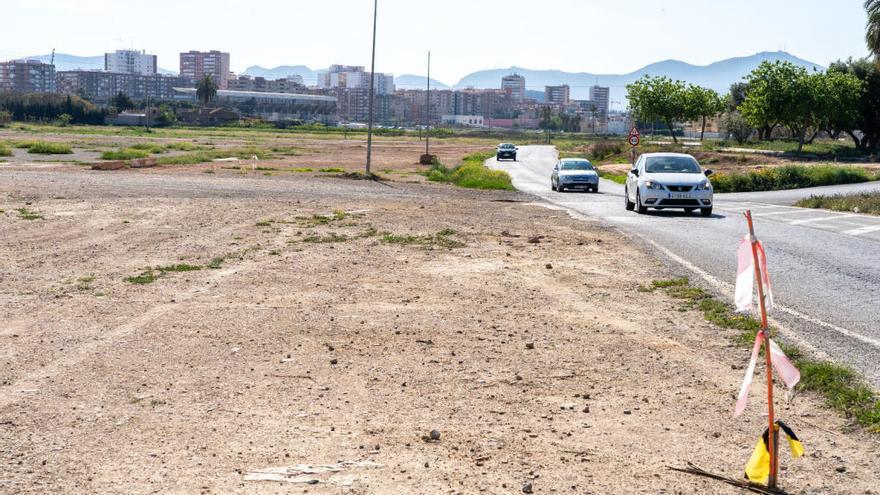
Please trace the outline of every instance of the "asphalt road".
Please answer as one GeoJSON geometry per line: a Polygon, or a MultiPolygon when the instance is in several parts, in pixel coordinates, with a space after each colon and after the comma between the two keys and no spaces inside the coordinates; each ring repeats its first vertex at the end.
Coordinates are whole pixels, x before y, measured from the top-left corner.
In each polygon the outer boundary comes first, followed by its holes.
{"type": "MultiPolygon", "coordinates": [[[[644,243],[659,253],[665,260],[681,267],[681,273],[711,286],[732,298],[736,269],[735,250],[747,228],[742,212],[751,208],[755,219],[756,233],[765,245],[777,306],[771,315],[788,337],[828,357],[851,365],[862,372],[876,387],[880,387],[880,217],[831,212],[791,207],[792,202],[809,195],[880,189],[880,184],[864,184],[768,193],[716,194],[714,216],[707,218],[678,211],[663,211],[641,215],[624,210],[622,186],[606,180],[601,181],[599,194],[575,192],[558,193],[550,189],[550,176],[558,154],[552,146],[520,147],[518,162],[488,162],[488,166],[509,172],[517,188],[573,213],[601,218],[631,235],[634,241],[644,243]]],[[[622,260],[621,269],[640,260],[622,260]]]]}

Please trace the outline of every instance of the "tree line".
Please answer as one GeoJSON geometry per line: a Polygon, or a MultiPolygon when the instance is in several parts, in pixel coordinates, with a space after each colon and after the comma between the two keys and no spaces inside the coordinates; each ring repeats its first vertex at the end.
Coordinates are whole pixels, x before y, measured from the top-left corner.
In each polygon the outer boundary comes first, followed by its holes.
{"type": "Polygon", "coordinates": [[[58,120],[71,123],[99,125],[103,124],[107,113],[86,100],[78,96],[47,93],[0,93],[0,112],[7,112],[13,121],[54,121],[58,120]]]}
{"type": "Polygon", "coordinates": [[[662,77],[647,76],[627,86],[631,109],[638,120],[664,122],[675,140],[674,123],[702,120],[704,131],[706,119],[724,114],[722,122],[729,136],[743,143],[755,134],[759,140],[770,140],[781,132],[798,141],[798,152],[823,132],[834,138],[845,134],[853,140],[857,148],[865,151],[876,150],[880,144],[880,70],[872,60],[850,60],[834,62],[825,72],[811,71],[786,61],[764,62],[747,76],[743,82],[733,84],[725,98],[713,90],[662,77]]]}

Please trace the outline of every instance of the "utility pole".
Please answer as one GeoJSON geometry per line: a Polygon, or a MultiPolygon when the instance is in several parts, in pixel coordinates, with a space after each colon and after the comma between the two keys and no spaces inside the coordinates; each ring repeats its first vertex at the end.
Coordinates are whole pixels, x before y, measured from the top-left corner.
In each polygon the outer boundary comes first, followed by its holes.
{"type": "Polygon", "coordinates": [[[367,147],[366,170],[366,175],[370,177],[371,173],[372,138],[372,133],[374,117],[375,66],[376,42],[377,13],[378,5],[378,0],[374,0],[373,34],[372,43],[372,55],[369,94],[368,140],[367,147]]]}
{"type": "Polygon", "coordinates": [[[428,54],[427,77],[427,88],[426,95],[427,93],[426,110],[426,123],[425,127],[426,133],[425,145],[426,143],[425,155],[430,157],[430,150],[429,146],[430,136],[430,109],[431,105],[430,92],[430,86],[431,82],[430,75],[431,57],[431,53],[429,49],[428,54]]]}

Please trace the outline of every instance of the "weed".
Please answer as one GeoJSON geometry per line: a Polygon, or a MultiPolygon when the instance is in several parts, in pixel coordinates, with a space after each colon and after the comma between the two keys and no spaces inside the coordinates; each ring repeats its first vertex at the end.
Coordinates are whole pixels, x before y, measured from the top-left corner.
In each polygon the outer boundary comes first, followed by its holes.
{"type": "Polygon", "coordinates": [[[302,167],[304,168],[295,168],[285,169],[290,172],[301,173],[306,173],[315,171],[311,168],[306,168],[302,167]]]}
{"type": "Polygon", "coordinates": [[[0,156],[8,157],[13,155],[13,151],[3,146],[0,146],[0,156]]]}
{"type": "Polygon", "coordinates": [[[125,278],[124,281],[132,284],[139,285],[144,285],[152,283],[156,280],[156,276],[152,270],[147,270],[138,275],[125,278]]]}
{"type": "Polygon", "coordinates": [[[334,232],[329,233],[331,234],[325,236],[315,235],[311,235],[306,237],[302,239],[303,242],[314,243],[329,243],[344,242],[349,240],[349,236],[337,234],[334,232]]]}
{"type": "Polygon", "coordinates": [[[176,265],[171,265],[163,267],[158,267],[157,270],[164,273],[167,272],[184,272],[197,271],[202,269],[202,267],[198,265],[182,264],[178,264],[176,265]]]}
{"type": "Polygon", "coordinates": [[[507,172],[487,169],[484,162],[494,154],[490,153],[477,153],[464,158],[464,162],[451,170],[447,167],[440,163],[434,163],[426,174],[429,181],[452,183],[460,187],[476,189],[493,190],[514,190],[511,178],[507,172]]]}
{"type": "Polygon", "coordinates": [[[222,268],[222,265],[225,260],[225,257],[214,257],[206,266],[207,268],[213,270],[222,268]]]}
{"type": "Polygon", "coordinates": [[[30,221],[37,220],[41,220],[45,218],[37,212],[28,209],[23,207],[16,210],[19,213],[19,217],[24,220],[28,220],[30,221]]]}
{"type": "Polygon", "coordinates": [[[270,227],[274,221],[270,220],[263,220],[261,221],[256,222],[255,226],[260,227],[270,227]]]}
{"type": "Polygon", "coordinates": [[[598,175],[602,178],[609,180],[618,184],[626,184],[627,174],[622,174],[614,173],[605,171],[601,169],[598,169],[598,175]]]}
{"type": "Polygon", "coordinates": [[[843,195],[823,196],[812,196],[797,202],[796,206],[808,208],[822,208],[837,211],[855,212],[876,215],[880,215],[880,193],[874,192],[863,193],[843,195]]]}
{"type": "Polygon", "coordinates": [[[142,149],[137,149],[133,148],[123,148],[116,151],[106,151],[101,154],[101,159],[106,160],[129,160],[146,158],[150,156],[150,152],[142,149]]]}
{"type": "Polygon", "coordinates": [[[832,185],[868,182],[872,180],[878,180],[877,176],[869,175],[865,169],[855,167],[826,165],[808,166],[792,165],[751,171],[747,173],[720,174],[713,176],[711,180],[715,191],[720,193],[783,190],[832,185]]]}
{"type": "Polygon", "coordinates": [[[206,169],[208,170],[204,170],[203,173],[208,174],[213,174],[215,173],[214,170],[210,169],[206,169]]]}
{"type": "Polygon", "coordinates": [[[330,168],[323,168],[319,169],[319,172],[326,173],[344,173],[345,169],[340,168],[336,167],[332,167],[330,168]]]}
{"type": "Polygon", "coordinates": [[[165,152],[166,148],[161,145],[153,143],[139,143],[133,145],[129,147],[129,149],[136,150],[146,151],[152,154],[160,154],[165,152]]]}
{"type": "Polygon", "coordinates": [[[413,235],[402,235],[387,233],[382,236],[381,241],[386,244],[405,245],[419,245],[427,247],[439,246],[450,249],[464,247],[465,243],[455,239],[451,239],[450,236],[455,235],[456,231],[449,229],[445,229],[435,234],[413,235]]]}
{"type": "Polygon", "coordinates": [[[280,256],[281,254],[281,252],[277,250],[273,250],[268,253],[268,254],[272,256],[280,256]]]}
{"type": "Polygon", "coordinates": [[[72,154],[73,152],[69,145],[64,144],[43,142],[35,142],[26,147],[28,148],[28,153],[33,154],[45,154],[49,155],[60,154],[72,154]]]}

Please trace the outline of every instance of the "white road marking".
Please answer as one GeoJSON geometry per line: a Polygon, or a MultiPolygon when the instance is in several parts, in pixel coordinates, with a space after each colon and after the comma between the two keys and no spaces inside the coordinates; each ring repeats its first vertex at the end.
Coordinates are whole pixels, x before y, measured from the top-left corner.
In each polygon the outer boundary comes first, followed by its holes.
{"type": "Polygon", "coordinates": [[[854,236],[858,236],[870,233],[877,231],[880,231],[880,225],[876,225],[872,226],[868,226],[842,232],[844,234],[854,236]]]}
{"type": "Polygon", "coordinates": [[[785,215],[805,213],[814,213],[816,212],[811,210],[805,209],[801,210],[777,211],[766,213],[755,213],[754,216],[757,217],[764,217],[780,215],[785,215]]]}
{"type": "Polygon", "coordinates": [[[829,216],[798,220],[790,222],[789,221],[789,225],[801,225],[803,224],[819,222],[831,220],[839,220],[845,218],[853,217],[856,215],[848,214],[839,215],[835,216],[829,216]]]}

